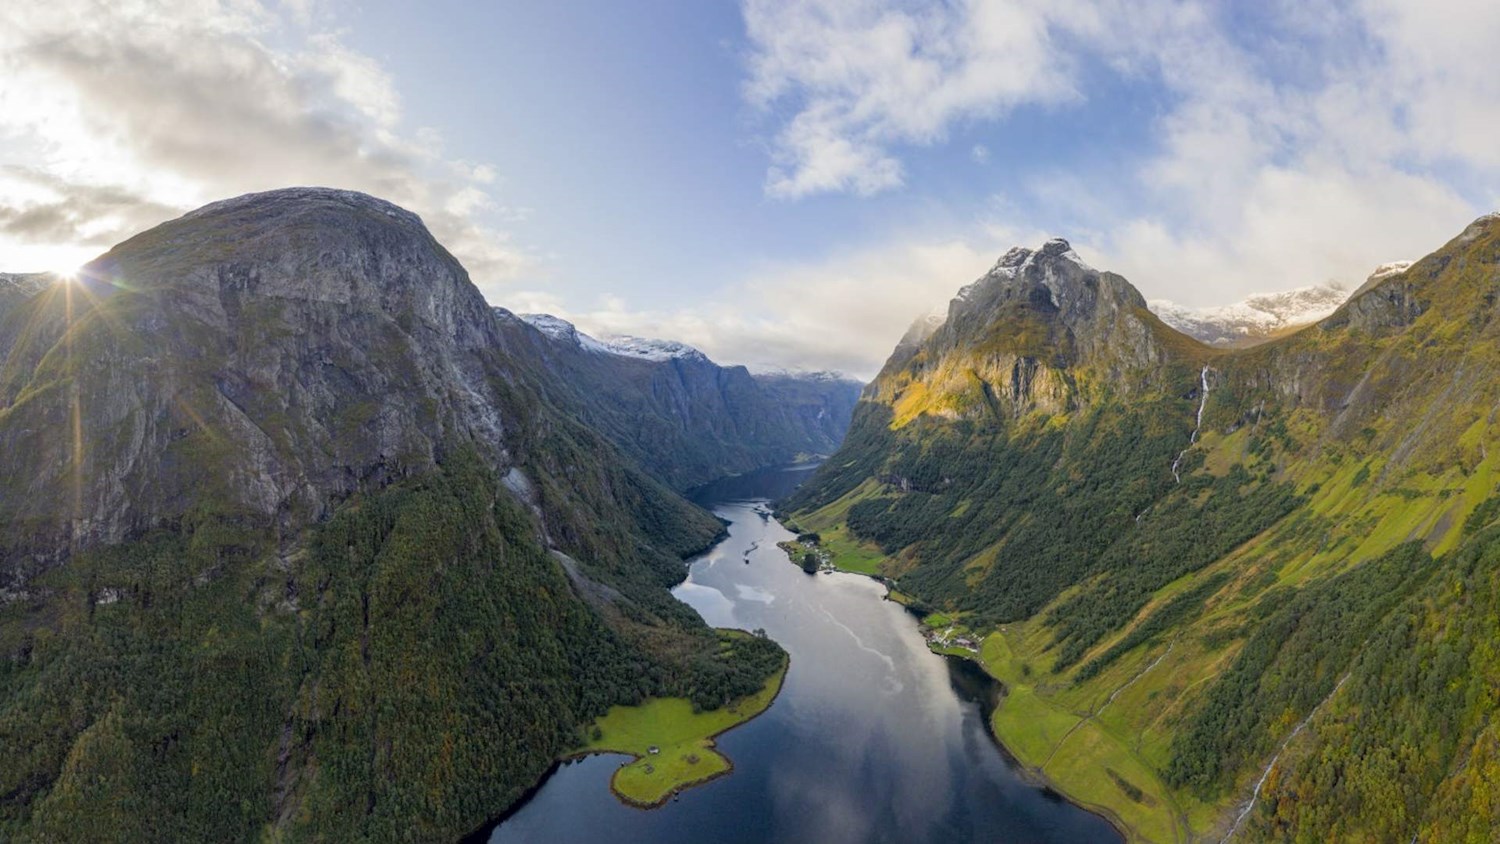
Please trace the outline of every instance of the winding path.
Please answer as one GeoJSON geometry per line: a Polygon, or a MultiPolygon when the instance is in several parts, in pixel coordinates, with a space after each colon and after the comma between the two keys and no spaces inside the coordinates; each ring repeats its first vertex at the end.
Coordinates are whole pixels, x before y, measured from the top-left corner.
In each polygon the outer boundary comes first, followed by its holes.
{"type": "Polygon", "coordinates": [[[1129,680],[1113,691],[1102,704],[1085,716],[1081,718],[1060,738],[1047,758],[1040,767],[1044,769],[1052,760],[1071,735],[1084,725],[1093,720],[1123,692],[1160,664],[1175,646],[1175,638],[1166,650],[1129,680]]]}

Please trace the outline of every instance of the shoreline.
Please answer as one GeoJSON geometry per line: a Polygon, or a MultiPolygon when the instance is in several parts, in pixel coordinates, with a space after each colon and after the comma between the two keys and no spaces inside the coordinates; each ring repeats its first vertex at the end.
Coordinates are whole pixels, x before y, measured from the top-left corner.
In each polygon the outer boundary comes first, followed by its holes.
{"type": "Polygon", "coordinates": [[[977,654],[943,653],[932,649],[929,642],[929,651],[947,659],[960,660],[974,665],[1000,689],[1000,697],[985,715],[986,733],[1022,779],[1032,785],[1052,794],[1078,808],[1101,817],[1127,842],[1144,840],[1110,807],[1092,803],[1071,793],[1046,774],[1041,768],[1026,764],[1006,744],[996,730],[993,716],[1009,695],[1009,688],[1001,678],[995,676],[977,654]]]}
{"type": "MultiPolygon", "coordinates": [[[[630,757],[630,761],[620,766],[610,778],[610,791],[622,804],[641,810],[650,810],[662,807],[687,789],[704,784],[733,773],[735,767],[733,759],[722,753],[718,754],[727,764],[726,768],[701,777],[677,784],[658,800],[651,802],[637,800],[621,792],[616,783],[619,772],[629,765],[639,761],[644,757],[627,751],[600,749],[592,749],[572,752],[555,761],[553,771],[559,764],[599,755],[616,755],[630,757]]],[[[762,692],[774,682],[776,687],[770,698],[760,710],[742,720],[721,729],[705,737],[706,748],[717,752],[717,738],[730,731],[749,723],[769,711],[779,697],[785,686],[785,680],[790,668],[790,655],[786,654],[781,666],[769,679],[762,692]]]]}
{"type": "MultiPolygon", "coordinates": [[[[995,730],[992,711],[985,714],[986,733],[1020,777],[1029,784],[1052,794],[1073,806],[1102,818],[1127,842],[1144,840],[1115,812],[1107,806],[1093,804],[1070,793],[1049,777],[1041,769],[1026,764],[1009,748],[995,730]]],[[[1001,697],[994,708],[1001,706],[1009,692],[1003,681],[992,674],[977,654],[964,655],[939,652],[931,648],[930,643],[925,643],[929,652],[944,658],[962,660],[974,664],[1001,689],[1001,697]]],[[[915,609],[905,602],[892,598],[892,581],[884,575],[862,572],[834,567],[833,572],[869,578],[883,585],[886,589],[881,599],[899,604],[920,622],[921,617],[915,609]]],[[[799,566],[787,552],[787,563],[794,566],[799,566]]]]}

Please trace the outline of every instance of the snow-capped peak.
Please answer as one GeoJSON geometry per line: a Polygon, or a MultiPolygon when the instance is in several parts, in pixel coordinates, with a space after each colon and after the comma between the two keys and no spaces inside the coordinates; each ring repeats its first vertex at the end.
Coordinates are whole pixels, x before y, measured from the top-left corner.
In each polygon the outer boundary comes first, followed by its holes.
{"type": "Polygon", "coordinates": [[[1379,281],[1407,270],[1413,265],[1413,261],[1405,260],[1385,263],[1378,266],[1371,274],[1368,278],[1367,282],[1379,281]]]}
{"type": "Polygon", "coordinates": [[[572,323],[549,314],[518,314],[519,318],[546,335],[554,339],[574,339],[580,334],[572,323]]]}
{"type": "Polygon", "coordinates": [[[707,357],[697,349],[676,341],[646,339],[627,335],[610,335],[600,340],[578,330],[571,322],[549,314],[518,314],[519,318],[553,339],[575,343],[586,351],[654,361],[678,359],[708,361],[707,357]]]}
{"type": "MultiPolygon", "coordinates": [[[[956,297],[963,301],[970,301],[986,282],[997,277],[1012,279],[1023,273],[1041,258],[1054,258],[1069,261],[1087,272],[1095,272],[1094,268],[1085,262],[1064,238],[1052,237],[1036,250],[1017,246],[1008,250],[984,276],[960,289],[956,297]]],[[[1057,299],[1051,283],[1052,275],[1048,267],[1048,273],[1043,282],[1057,299]]]]}
{"type": "Polygon", "coordinates": [[[679,342],[635,337],[628,335],[612,335],[601,341],[611,354],[655,361],[664,361],[674,359],[696,360],[707,361],[707,356],[695,348],[679,342]]]}
{"type": "Polygon", "coordinates": [[[855,381],[857,380],[841,372],[833,370],[811,370],[791,368],[751,366],[750,371],[757,377],[780,379],[792,379],[812,382],[827,383],[846,381],[855,381]]]}
{"type": "Polygon", "coordinates": [[[1348,298],[1348,290],[1341,285],[1331,283],[1274,293],[1253,295],[1240,302],[1216,308],[1190,308],[1165,300],[1153,300],[1147,304],[1163,321],[1177,330],[1213,345],[1233,345],[1268,338],[1285,329],[1310,323],[1329,315],[1348,298]]]}

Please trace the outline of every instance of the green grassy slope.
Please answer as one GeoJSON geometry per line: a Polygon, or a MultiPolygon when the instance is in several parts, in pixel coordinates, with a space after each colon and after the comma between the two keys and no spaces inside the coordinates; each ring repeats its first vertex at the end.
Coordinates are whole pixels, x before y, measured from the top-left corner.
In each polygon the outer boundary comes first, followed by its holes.
{"type": "Polygon", "coordinates": [[[728,658],[754,659],[748,654],[735,654],[740,649],[754,649],[759,657],[781,665],[758,691],[712,710],[697,708],[690,700],[680,697],[654,697],[633,706],[616,705],[583,731],[588,740],[575,754],[602,752],[623,753],[636,757],[634,761],[617,769],[610,786],[620,798],[636,806],[650,807],[658,805],[680,790],[725,774],[734,768],[731,760],[716,751],[714,737],[763,713],[779,694],[788,662],[778,647],[739,631],[721,631],[721,652],[728,658]]]}
{"type": "Polygon", "coordinates": [[[1036,328],[1050,318],[1045,302],[986,324],[985,331],[1020,334],[947,337],[892,361],[858,411],[844,448],[785,506],[804,527],[880,548],[879,571],[897,579],[897,589],[986,633],[981,659],[1011,690],[994,721],[1001,739],[1069,795],[1114,813],[1143,841],[1218,840],[1257,796],[1235,834],[1245,838],[1404,840],[1494,836],[1484,774],[1495,764],[1489,647],[1480,641],[1493,571],[1485,527],[1495,516],[1494,411],[1500,404],[1500,222],[1487,218],[1414,267],[1362,294],[1321,324],[1246,351],[1208,350],[1151,322],[1144,354],[1076,353],[1075,327],[1036,328]],[[1441,662],[1446,685],[1415,681],[1441,662]]]}

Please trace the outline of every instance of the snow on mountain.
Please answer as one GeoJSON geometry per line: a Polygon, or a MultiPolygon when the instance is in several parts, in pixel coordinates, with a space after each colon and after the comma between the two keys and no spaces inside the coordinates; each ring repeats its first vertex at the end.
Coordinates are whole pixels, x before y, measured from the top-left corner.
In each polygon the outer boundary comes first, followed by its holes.
{"type": "Polygon", "coordinates": [[[643,338],[626,335],[611,335],[601,341],[609,353],[629,357],[634,357],[654,361],[664,361],[674,359],[708,361],[707,356],[695,348],[681,342],[643,338]]]}
{"type": "Polygon", "coordinates": [[[519,318],[550,337],[573,342],[588,351],[653,361],[665,361],[675,359],[708,361],[707,356],[695,348],[679,342],[641,338],[627,335],[612,335],[597,339],[580,331],[570,322],[549,314],[518,314],[519,318]]]}
{"type": "Polygon", "coordinates": [[[1404,272],[1412,266],[1415,261],[1398,261],[1382,264],[1376,268],[1362,285],[1357,289],[1353,295],[1358,295],[1388,278],[1404,272]]]}
{"type": "Polygon", "coordinates": [[[1350,295],[1346,287],[1333,283],[1273,293],[1255,295],[1235,304],[1214,308],[1190,308],[1165,300],[1154,300],[1148,303],[1151,310],[1173,328],[1211,345],[1232,346],[1251,344],[1268,339],[1285,330],[1321,319],[1336,310],[1350,295]]]}
{"type": "Polygon", "coordinates": [[[1379,281],[1396,274],[1405,271],[1411,267],[1414,262],[1409,260],[1404,260],[1385,263],[1377,267],[1369,277],[1367,281],[1379,281]]]}
{"type": "Polygon", "coordinates": [[[846,374],[835,370],[818,370],[794,369],[774,367],[763,367],[751,366],[752,375],[758,378],[777,379],[793,379],[812,382],[828,383],[839,382],[853,382],[857,380],[846,374]]]}

